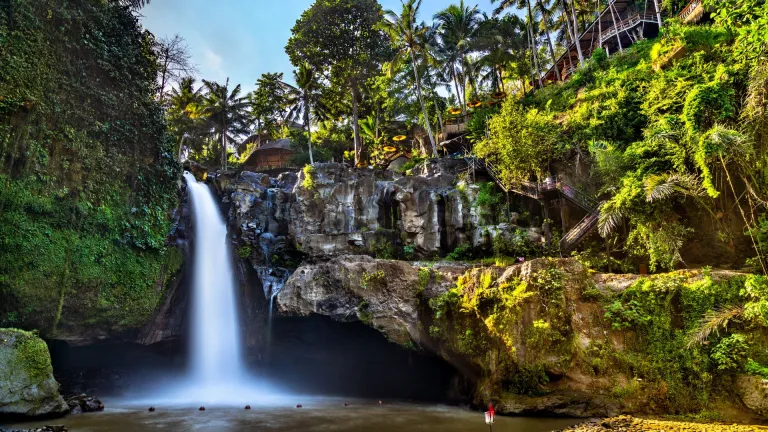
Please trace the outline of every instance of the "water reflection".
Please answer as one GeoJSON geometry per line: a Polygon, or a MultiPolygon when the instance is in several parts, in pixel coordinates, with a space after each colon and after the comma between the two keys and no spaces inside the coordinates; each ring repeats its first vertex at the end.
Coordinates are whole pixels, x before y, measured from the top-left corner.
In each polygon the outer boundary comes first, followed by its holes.
{"type": "MultiPolygon", "coordinates": [[[[207,407],[206,411],[197,411],[197,407],[178,407],[169,408],[158,406],[156,411],[151,413],[134,405],[112,405],[106,400],[107,408],[104,412],[72,416],[59,420],[13,425],[13,427],[28,428],[54,423],[66,425],[71,432],[193,431],[316,432],[410,432],[433,431],[448,432],[487,431],[483,414],[455,407],[386,402],[379,406],[377,401],[361,400],[349,400],[350,406],[344,408],[345,399],[325,398],[295,398],[295,402],[287,407],[287,400],[278,401],[286,404],[281,407],[271,403],[252,406],[252,410],[245,410],[241,407],[207,407]],[[295,408],[296,403],[301,403],[303,408],[295,408]]],[[[563,428],[575,424],[578,420],[533,418],[497,417],[493,430],[497,432],[544,432],[563,428]]]]}

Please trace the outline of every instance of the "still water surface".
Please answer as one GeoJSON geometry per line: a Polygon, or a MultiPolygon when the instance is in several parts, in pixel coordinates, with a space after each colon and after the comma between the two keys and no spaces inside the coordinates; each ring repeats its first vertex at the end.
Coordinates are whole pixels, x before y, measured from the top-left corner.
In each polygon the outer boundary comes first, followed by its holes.
{"type": "MultiPolygon", "coordinates": [[[[104,412],[70,416],[62,419],[11,425],[16,428],[29,428],[42,426],[46,424],[64,424],[73,432],[197,431],[310,432],[422,432],[430,431],[453,432],[489,431],[481,413],[453,407],[404,403],[386,403],[379,405],[377,401],[359,400],[350,400],[350,407],[344,407],[344,400],[331,398],[310,398],[300,401],[304,408],[296,409],[295,404],[278,406],[272,404],[253,406],[251,410],[231,407],[206,407],[206,411],[198,411],[196,407],[178,407],[168,408],[158,405],[155,412],[149,413],[146,407],[104,401],[107,407],[104,412]]],[[[561,419],[497,417],[493,432],[546,432],[563,428],[575,424],[577,420],[561,419]]]]}

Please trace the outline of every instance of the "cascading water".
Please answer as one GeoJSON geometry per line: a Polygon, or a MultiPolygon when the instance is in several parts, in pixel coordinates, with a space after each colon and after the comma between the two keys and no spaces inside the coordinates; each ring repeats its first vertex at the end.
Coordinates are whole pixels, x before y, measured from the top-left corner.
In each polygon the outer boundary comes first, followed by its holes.
{"type": "Polygon", "coordinates": [[[188,374],[178,382],[157,383],[160,388],[151,392],[153,396],[149,399],[133,400],[133,403],[205,404],[211,405],[267,404],[276,403],[283,397],[262,378],[257,379],[246,370],[242,351],[243,343],[239,325],[233,262],[227,242],[227,227],[212,193],[206,185],[198,183],[192,174],[184,173],[190,198],[195,230],[192,266],[192,293],[190,368],[188,374]]]}
{"type": "Polygon", "coordinates": [[[185,172],[195,220],[195,248],[193,262],[193,286],[191,351],[192,377],[201,387],[206,389],[228,387],[238,383],[244,374],[241,351],[241,341],[237,320],[234,279],[232,261],[227,243],[227,228],[209,188],[197,182],[192,174],[185,172]]]}

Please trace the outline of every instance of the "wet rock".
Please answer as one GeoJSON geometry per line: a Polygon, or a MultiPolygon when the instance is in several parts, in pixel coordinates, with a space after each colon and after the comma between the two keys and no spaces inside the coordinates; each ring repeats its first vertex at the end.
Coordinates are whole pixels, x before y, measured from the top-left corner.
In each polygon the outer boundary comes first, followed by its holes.
{"type": "Polygon", "coordinates": [[[66,414],[70,409],[59,393],[59,384],[54,380],[49,351],[45,343],[35,333],[12,329],[0,329],[0,414],[31,416],[53,416],[66,414]]]}
{"type": "Polygon", "coordinates": [[[83,413],[103,411],[104,407],[103,403],[96,397],[88,396],[85,394],[78,394],[80,395],[73,396],[66,399],[66,402],[70,409],[70,414],[78,414],[83,413]]]}
{"type": "Polygon", "coordinates": [[[762,418],[768,418],[768,380],[758,376],[740,375],[735,378],[735,386],[737,393],[746,407],[747,407],[762,418]]]}

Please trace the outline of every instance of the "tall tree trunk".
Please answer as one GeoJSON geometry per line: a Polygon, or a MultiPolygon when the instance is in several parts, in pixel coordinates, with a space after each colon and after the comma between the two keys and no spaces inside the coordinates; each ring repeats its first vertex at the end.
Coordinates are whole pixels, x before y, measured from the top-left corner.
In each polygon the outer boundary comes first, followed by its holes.
{"type": "Polygon", "coordinates": [[[351,85],[352,101],[353,121],[352,125],[353,129],[353,134],[355,153],[355,167],[361,162],[362,152],[361,137],[359,127],[359,110],[357,97],[358,93],[357,84],[356,80],[352,79],[351,85]]]}
{"type": "Polygon", "coordinates": [[[577,17],[574,4],[576,0],[567,0],[570,5],[572,20],[573,18],[573,28],[574,40],[579,58],[580,65],[583,65],[584,62],[584,58],[582,50],[580,46],[580,41],[579,39],[580,35],[577,17]]]}
{"type": "Polygon", "coordinates": [[[167,49],[164,55],[164,62],[162,70],[161,81],[160,93],[159,98],[159,103],[162,107],[164,97],[164,93],[165,87],[167,83],[166,80],[168,65],[168,54],[167,49]]]}
{"type": "Polygon", "coordinates": [[[222,170],[226,171],[227,167],[227,157],[226,134],[226,121],[224,121],[222,130],[221,134],[222,148],[222,170]]]}
{"type": "Polygon", "coordinates": [[[304,117],[304,121],[306,126],[308,137],[308,147],[309,151],[310,165],[314,165],[313,157],[311,136],[310,117],[310,112],[311,106],[308,95],[305,90],[304,95],[305,104],[304,117]]]}
{"type": "Polygon", "coordinates": [[[424,117],[425,124],[429,138],[432,150],[432,157],[437,158],[437,153],[436,146],[425,103],[424,102],[421,87],[420,79],[419,75],[414,51],[410,48],[410,53],[414,72],[414,76],[416,85],[417,93],[422,109],[424,117]]]}
{"type": "Polygon", "coordinates": [[[260,148],[261,146],[261,136],[262,132],[261,129],[262,121],[263,120],[259,119],[257,121],[257,148],[260,148]]]}
{"type": "Polygon", "coordinates": [[[656,12],[658,23],[659,28],[660,30],[663,24],[660,8],[658,1],[659,0],[654,0],[654,4],[656,12]]]}
{"type": "MultiPolygon", "coordinates": [[[[536,80],[541,88],[543,85],[540,67],[538,62],[538,58],[537,47],[535,40],[535,36],[533,28],[534,22],[533,18],[531,5],[530,0],[527,0],[526,2],[528,13],[528,28],[531,50],[533,63],[535,68],[536,76],[536,80]]],[[[534,81],[532,81],[532,85],[535,85],[534,81]]]]}
{"type": "Polygon", "coordinates": [[[178,158],[179,162],[181,162],[182,156],[183,144],[186,137],[183,133],[179,143],[178,158]]]}
{"type": "Polygon", "coordinates": [[[501,92],[505,92],[505,87],[503,81],[503,69],[501,65],[497,65],[497,69],[499,80],[500,88],[501,92]]]}
{"type": "Polygon", "coordinates": [[[612,20],[613,22],[613,26],[616,30],[616,36],[620,52],[623,52],[623,47],[620,38],[620,33],[618,30],[616,19],[614,15],[614,12],[615,8],[614,8],[612,3],[610,3],[608,7],[611,13],[612,20]]]}
{"type": "Polygon", "coordinates": [[[466,115],[466,108],[465,104],[462,100],[461,94],[458,83],[458,78],[455,73],[455,69],[452,68],[451,74],[456,92],[456,94],[459,105],[462,109],[462,113],[466,115]]]}
{"type": "Polygon", "coordinates": [[[540,0],[539,0],[538,4],[542,10],[542,14],[544,29],[548,43],[549,50],[553,63],[553,69],[555,70],[556,76],[558,81],[562,81],[562,78],[559,69],[557,65],[557,59],[554,52],[554,46],[552,41],[548,24],[548,15],[545,13],[543,5],[540,0]]]}

